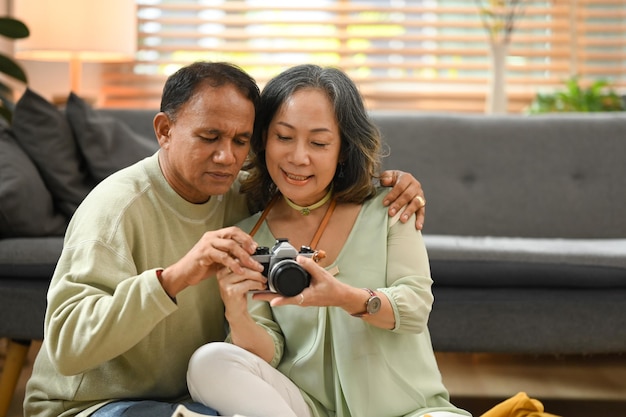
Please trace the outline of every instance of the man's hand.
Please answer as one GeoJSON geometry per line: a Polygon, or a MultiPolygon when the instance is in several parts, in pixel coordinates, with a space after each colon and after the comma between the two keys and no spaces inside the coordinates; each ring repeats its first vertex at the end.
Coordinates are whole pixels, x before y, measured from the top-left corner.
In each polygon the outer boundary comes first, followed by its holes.
{"type": "Polygon", "coordinates": [[[213,231],[206,232],[202,237],[186,255],[177,262],[163,270],[160,277],[161,284],[165,290],[171,297],[175,297],[178,292],[189,286],[194,285],[205,279],[214,275],[223,267],[229,268],[238,274],[243,274],[245,268],[262,272],[263,266],[251,257],[256,248],[256,244],[250,236],[234,226],[213,231]]]}
{"type": "Polygon", "coordinates": [[[425,208],[426,202],[423,190],[420,182],[409,173],[392,169],[391,171],[384,171],[381,176],[380,183],[384,186],[393,186],[392,190],[388,193],[383,203],[385,206],[389,206],[389,215],[394,216],[400,208],[405,207],[399,220],[403,223],[407,222],[412,214],[416,212],[416,221],[415,226],[417,230],[422,230],[425,217],[425,208]]]}

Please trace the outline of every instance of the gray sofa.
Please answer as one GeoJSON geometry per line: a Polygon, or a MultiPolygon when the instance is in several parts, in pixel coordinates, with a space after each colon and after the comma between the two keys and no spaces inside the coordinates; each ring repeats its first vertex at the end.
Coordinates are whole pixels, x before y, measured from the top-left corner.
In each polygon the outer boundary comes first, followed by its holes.
{"type": "MultiPolygon", "coordinates": [[[[423,184],[428,202],[424,234],[431,262],[435,299],[429,326],[436,351],[553,354],[625,353],[626,343],[626,114],[523,116],[498,116],[380,112],[372,114],[388,146],[384,166],[412,172],[423,184]]],[[[42,338],[46,290],[62,246],[62,236],[0,238],[0,336],[26,342],[42,338]]],[[[132,129],[134,137],[153,138],[152,121],[154,110],[95,110],[90,118],[101,117],[132,129]]]]}
{"type": "Polygon", "coordinates": [[[412,172],[423,183],[428,201],[424,235],[429,254],[434,282],[435,302],[429,325],[435,349],[440,351],[566,354],[625,353],[626,346],[626,113],[529,116],[469,116],[389,113],[376,115],[376,120],[389,144],[385,165],[412,172]]]}

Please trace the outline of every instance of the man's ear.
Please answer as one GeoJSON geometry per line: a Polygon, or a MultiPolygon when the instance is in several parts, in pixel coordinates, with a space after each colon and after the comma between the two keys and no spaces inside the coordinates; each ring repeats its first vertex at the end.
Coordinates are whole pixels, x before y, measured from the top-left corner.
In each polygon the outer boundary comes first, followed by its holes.
{"type": "Polygon", "coordinates": [[[153,120],[153,126],[155,133],[160,146],[163,147],[169,142],[170,138],[171,121],[167,115],[163,112],[158,112],[155,116],[153,120]]]}

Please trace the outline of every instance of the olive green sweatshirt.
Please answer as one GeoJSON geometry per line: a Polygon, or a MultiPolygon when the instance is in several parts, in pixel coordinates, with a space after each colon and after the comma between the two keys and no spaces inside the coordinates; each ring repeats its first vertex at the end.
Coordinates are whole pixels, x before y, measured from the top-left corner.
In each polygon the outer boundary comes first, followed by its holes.
{"type": "Polygon", "coordinates": [[[210,278],[179,293],[175,301],[168,296],[157,279],[156,270],[174,263],[189,251],[205,232],[229,225],[249,215],[243,196],[238,193],[238,181],[226,195],[212,197],[206,204],[192,204],[183,199],[169,185],[160,170],[157,153],[105,179],[89,194],[73,216],[66,233],[64,247],[49,288],[43,345],[35,362],[32,376],[27,385],[24,407],[25,415],[30,417],[87,415],[112,399],[145,399],[174,400],[187,397],[186,373],[189,357],[200,346],[211,341],[223,341],[225,337],[224,308],[215,279],[210,278]]]}

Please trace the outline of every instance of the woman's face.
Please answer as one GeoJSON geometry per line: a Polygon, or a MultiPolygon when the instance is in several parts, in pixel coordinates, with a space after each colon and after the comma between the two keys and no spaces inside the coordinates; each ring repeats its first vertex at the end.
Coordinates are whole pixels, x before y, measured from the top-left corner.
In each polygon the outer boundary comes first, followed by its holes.
{"type": "Polygon", "coordinates": [[[266,163],[270,175],[282,194],[298,205],[307,206],[315,203],[324,197],[333,179],[339,158],[341,143],[339,129],[331,103],[324,93],[315,89],[304,89],[298,91],[282,104],[269,125],[266,140],[266,163]]]}

